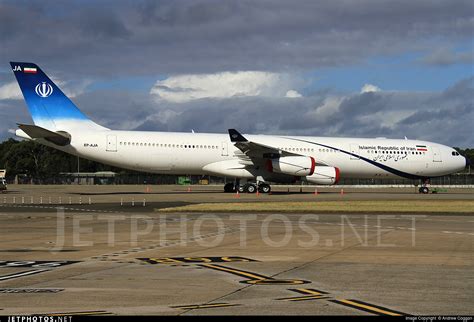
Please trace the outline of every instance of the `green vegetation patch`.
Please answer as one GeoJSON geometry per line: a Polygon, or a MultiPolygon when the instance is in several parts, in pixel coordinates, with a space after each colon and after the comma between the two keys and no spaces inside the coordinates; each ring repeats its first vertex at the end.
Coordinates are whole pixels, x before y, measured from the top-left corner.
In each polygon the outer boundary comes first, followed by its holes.
{"type": "Polygon", "coordinates": [[[336,212],[359,213],[357,212],[397,213],[474,213],[474,201],[470,200],[395,200],[387,201],[379,200],[377,201],[321,201],[299,202],[256,202],[224,203],[202,203],[176,207],[157,209],[155,210],[159,212],[214,212],[218,213],[243,212],[254,212],[309,213],[336,212]]]}

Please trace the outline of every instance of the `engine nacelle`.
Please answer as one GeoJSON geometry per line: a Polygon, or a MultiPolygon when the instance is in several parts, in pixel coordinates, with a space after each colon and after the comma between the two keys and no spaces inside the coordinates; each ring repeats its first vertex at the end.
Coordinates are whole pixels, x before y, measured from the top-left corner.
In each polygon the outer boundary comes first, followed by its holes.
{"type": "Polygon", "coordinates": [[[310,182],[311,183],[323,185],[331,185],[335,184],[339,181],[340,175],[340,173],[339,168],[335,167],[322,166],[318,166],[316,167],[315,168],[314,173],[311,175],[306,176],[306,181],[310,182]]]}
{"type": "Polygon", "coordinates": [[[314,157],[298,156],[288,156],[275,159],[269,160],[269,171],[279,173],[286,174],[294,176],[311,176],[314,172],[316,163],[314,157]]]}

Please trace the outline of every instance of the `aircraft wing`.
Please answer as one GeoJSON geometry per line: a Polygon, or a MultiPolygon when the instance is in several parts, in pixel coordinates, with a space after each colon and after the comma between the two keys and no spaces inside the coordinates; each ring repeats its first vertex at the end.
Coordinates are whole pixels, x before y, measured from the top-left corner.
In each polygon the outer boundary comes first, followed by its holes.
{"type": "Polygon", "coordinates": [[[298,154],[280,150],[278,148],[254,142],[248,140],[241,134],[237,130],[233,129],[228,130],[231,142],[241,151],[247,156],[251,158],[263,158],[268,159],[276,158],[282,156],[298,156],[302,154],[298,154]]]}

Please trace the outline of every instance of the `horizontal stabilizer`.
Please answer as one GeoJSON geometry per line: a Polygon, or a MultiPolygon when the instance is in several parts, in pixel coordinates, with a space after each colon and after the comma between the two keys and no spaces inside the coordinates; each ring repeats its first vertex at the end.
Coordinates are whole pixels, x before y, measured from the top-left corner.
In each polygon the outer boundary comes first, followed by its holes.
{"type": "Polygon", "coordinates": [[[43,139],[57,145],[64,146],[70,144],[71,138],[69,133],[63,131],[53,132],[44,128],[34,125],[18,124],[19,128],[25,132],[29,136],[34,139],[43,139]]]}

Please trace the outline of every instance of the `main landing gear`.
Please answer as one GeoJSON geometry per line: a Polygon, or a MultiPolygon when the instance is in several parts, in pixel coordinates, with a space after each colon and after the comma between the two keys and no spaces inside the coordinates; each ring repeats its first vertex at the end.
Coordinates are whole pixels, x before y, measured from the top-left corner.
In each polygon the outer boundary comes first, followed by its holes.
{"type": "Polygon", "coordinates": [[[419,193],[428,194],[430,191],[429,187],[430,183],[430,180],[428,179],[424,179],[422,182],[421,186],[419,188],[419,193]]]}
{"type": "Polygon", "coordinates": [[[227,183],[224,187],[224,192],[228,193],[235,192],[239,191],[239,193],[256,193],[258,189],[259,194],[260,193],[270,193],[271,191],[271,187],[269,184],[265,183],[258,183],[258,188],[256,183],[247,182],[243,186],[238,183],[227,183]]]}

